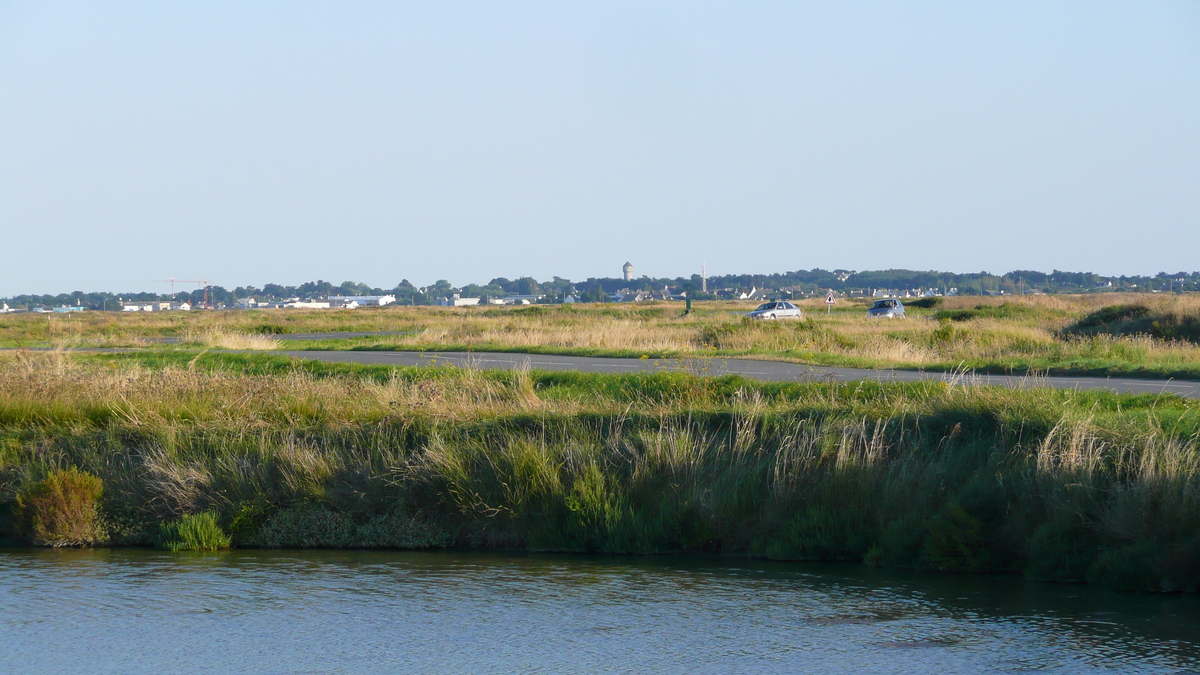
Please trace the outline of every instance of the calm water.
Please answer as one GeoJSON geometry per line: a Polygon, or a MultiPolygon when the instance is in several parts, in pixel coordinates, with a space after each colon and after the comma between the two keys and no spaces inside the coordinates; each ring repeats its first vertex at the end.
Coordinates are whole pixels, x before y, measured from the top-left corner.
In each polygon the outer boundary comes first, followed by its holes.
{"type": "Polygon", "coordinates": [[[0,673],[521,673],[713,673],[1200,672],[1200,599],[1113,594],[1083,587],[1028,583],[1016,578],[933,575],[873,570],[856,565],[783,564],[739,559],[584,557],[463,553],[238,551],[224,554],[192,555],[133,550],[65,551],[0,550],[0,673]]]}

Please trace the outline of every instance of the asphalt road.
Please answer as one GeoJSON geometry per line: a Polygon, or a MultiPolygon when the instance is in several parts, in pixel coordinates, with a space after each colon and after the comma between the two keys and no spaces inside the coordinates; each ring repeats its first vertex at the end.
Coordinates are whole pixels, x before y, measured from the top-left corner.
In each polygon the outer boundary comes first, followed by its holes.
{"type": "Polygon", "coordinates": [[[735,374],[763,381],[830,381],[841,382],[865,380],[902,382],[906,381],[935,380],[971,384],[1013,387],[1041,387],[1107,390],[1120,393],[1169,393],[1190,398],[1200,398],[1200,381],[1160,380],[1084,377],[1036,377],[993,375],[957,375],[949,373],[808,366],[782,362],[739,359],[635,359],[499,353],[355,351],[284,351],[279,353],[299,358],[331,362],[408,366],[452,365],[458,367],[469,366],[488,369],[529,368],[554,371],[574,371],[604,373],[626,373],[680,371],[700,375],[716,375],[735,374]]]}
{"type": "MultiPolygon", "coordinates": [[[[323,340],[355,338],[381,336],[401,335],[414,333],[416,331],[367,331],[365,332],[344,332],[308,333],[269,334],[263,336],[274,339],[288,341],[323,340]]],[[[177,344],[182,340],[178,337],[143,337],[139,339],[154,343],[165,344],[177,344]]]]}

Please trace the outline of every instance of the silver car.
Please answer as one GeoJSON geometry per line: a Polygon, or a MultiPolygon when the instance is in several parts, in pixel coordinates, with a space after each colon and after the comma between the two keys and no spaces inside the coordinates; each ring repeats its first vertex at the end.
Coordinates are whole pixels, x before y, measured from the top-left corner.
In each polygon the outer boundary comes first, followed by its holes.
{"type": "Polygon", "coordinates": [[[769,320],[789,318],[799,319],[803,316],[801,310],[790,303],[785,301],[773,301],[762,304],[754,310],[744,315],[749,318],[769,320]]]}
{"type": "Polygon", "coordinates": [[[876,300],[871,307],[867,310],[867,316],[877,318],[905,318],[905,308],[900,300],[892,298],[876,300]]]}

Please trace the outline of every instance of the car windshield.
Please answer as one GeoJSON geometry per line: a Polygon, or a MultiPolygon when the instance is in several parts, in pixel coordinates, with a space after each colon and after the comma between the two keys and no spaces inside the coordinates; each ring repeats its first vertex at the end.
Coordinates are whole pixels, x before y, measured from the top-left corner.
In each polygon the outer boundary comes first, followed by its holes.
{"type": "Polygon", "coordinates": [[[889,308],[893,306],[893,302],[890,300],[880,300],[873,303],[872,309],[889,308]]]}
{"type": "Polygon", "coordinates": [[[759,311],[771,309],[774,309],[775,306],[774,303],[765,303],[757,307],[755,311],[759,311]]]}

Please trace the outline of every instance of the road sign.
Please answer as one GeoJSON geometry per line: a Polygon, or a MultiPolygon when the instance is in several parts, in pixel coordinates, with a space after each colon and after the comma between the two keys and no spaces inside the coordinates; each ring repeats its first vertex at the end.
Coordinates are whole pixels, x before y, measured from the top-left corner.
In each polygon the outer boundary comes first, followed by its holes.
{"type": "Polygon", "coordinates": [[[835,303],[834,291],[830,290],[825,300],[825,304],[830,305],[835,303]]]}

